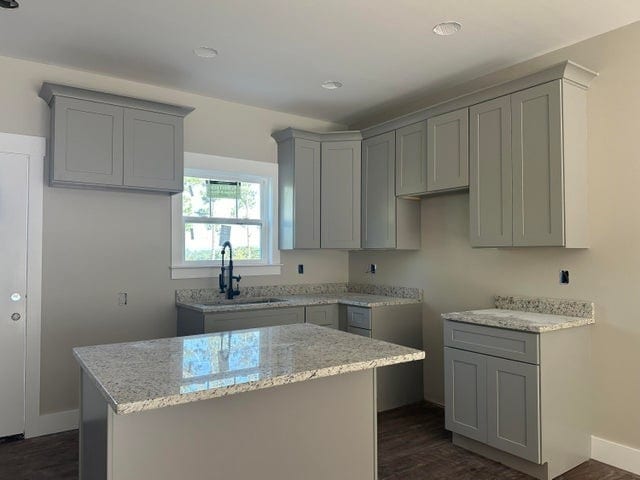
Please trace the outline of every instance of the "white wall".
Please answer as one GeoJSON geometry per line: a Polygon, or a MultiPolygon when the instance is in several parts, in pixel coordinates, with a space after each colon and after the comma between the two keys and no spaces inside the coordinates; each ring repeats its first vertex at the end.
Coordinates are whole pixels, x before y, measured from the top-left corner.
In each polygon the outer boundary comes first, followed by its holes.
{"type": "Polygon", "coordinates": [[[640,290],[640,218],[637,213],[640,202],[640,161],[638,143],[640,136],[640,22],[549,54],[482,79],[434,96],[424,101],[423,105],[500,81],[511,79],[569,58],[599,72],[601,76],[594,80],[588,95],[589,164],[589,194],[591,249],[574,251],[557,248],[473,249],[469,247],[469,209],[467,192],[422,199],[422,250],[411,253],[392,252],[380,253],[354,252],[350,254],[350,281],[368,281],[422,287],[425,293],[424,344],[427,351],[425,366],[425,397],[443,403],[443,361],[441,312],[490,307],[494,294],[518,294],[592,300],[596,305],[597,324],[593,328],[593,363],[594,435],[634,447],[640,447],[640,310],[637,303],[640,290]],[[571,285],[558,285],[559,269],[570,269],[571,285]],[[378,263],[378,273],[373,277],[364,273],[368,263],[378,263]]]}
{"type": "MultiPolygon", "coordinates": [[[[170,204],[168,196],[149,194],[46,188],[44,193],[43,306],[41,379],[41,414],[77,408],[78,373],[71,351],[73,346],[170,336],[175,333],[174,291],[178,288],[214,286],[214,279],[173,281],[169,278],[170,248],[170,204]],[[129,306],[117,307],[117,294],[120,290],[129,292],[129,306]]],[[[273,131],[291,126],[305,129],[334,130],[343,126],[138,83],[59,67],[0,57],[0,131],[5,132],[41,136],[48,136],[48,107],[37,95],[43,80],[159,101],[193,106],[197,109],[187,117],[185,125],[185,147],[187,151],[270,162],[276,162],[276,145],[270,136],[273,131]]],[[[281,259],[284,265],[281,276],[243,277],[242,284],[247,285],[316,282],[345,282],[348,277],[347,252],[283,252],[281,259]],[[305,275],[297,275],[297,263],[305,263],[305,275]]]]}

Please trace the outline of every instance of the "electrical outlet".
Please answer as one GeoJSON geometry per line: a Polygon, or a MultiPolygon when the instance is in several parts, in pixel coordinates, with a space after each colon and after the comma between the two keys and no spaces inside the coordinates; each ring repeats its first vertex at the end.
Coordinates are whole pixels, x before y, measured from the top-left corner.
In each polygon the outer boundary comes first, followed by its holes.
{"type": "Polygon", "coordinates": [[[304,265],[302,264],[298,264],[298,274],[304,274],[304,265]]]}
{"type": "Polygon", "coordinates": [[[118,295],[118,306],[126,306],[128,303],[128,293],[124,292],[119,292],[118,295]]]}
{"type": "Polygon", "coordinates": [[[561,270],[559,276],[560,284],[564,285],[568,285],[569,283],[569,271],[567,270],[561,270]]]}
{"type": "Polygon", "coordinates": [[[375,264],[370,264],[369,273],[374,274],[376,273],[377,269],[377,265],[375,264]]]}

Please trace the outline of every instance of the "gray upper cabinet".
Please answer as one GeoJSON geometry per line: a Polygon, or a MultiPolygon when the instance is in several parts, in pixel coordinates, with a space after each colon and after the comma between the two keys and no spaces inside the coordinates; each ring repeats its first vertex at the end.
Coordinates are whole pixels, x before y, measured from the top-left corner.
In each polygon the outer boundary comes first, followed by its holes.
{"type": "Polygon", "coordinates": [[[470,110],[470,229],[471,245],[476,247],[491,246],[511,246],[513,242],[512,219],[513,205],[512,186],[511,135],[511,104],[509,95],[474,106],[470,110]]]}
{"type": "Polygon", "coordinates": [[[511,96],[512,121],[513,169],[514,246],[564,246],[563,163],[561,81],[556,81],[516,93],[511,96]]]}
{"type": "Polygon", "coordinates": [[[469,140],[468,121],[469,111],[466,107],[455,111],[432,117],[427,120],[427,192],[434,192],[461,189],[469,186],[469,161],[468,150],[469,140]]]}
{"type": "Polygon", "coordinates": [[[278,145],[279,183],[279,245],[281,250],[300,249],[335,248],[345,249],[360,248],[361,197],[361,134],[357,132],[343,132],[321,133],[303,131],[290,128],[272,134],[278,145]]]}
{"type": "Polygon", "coordinates": [[[54,84],[44,83],[39,94],[51,107],[51,133],[49,157],[49,182],[53,186],[130,189],[173,193],[182,191],[183,175],[183,119],[193,108],[164,104],[54,84]]]}
{"type": "Polygon", "coordinates": [[[397,198],[395,194],[395,159],[396,152],[395,145],[396,137],[395,132],[390,132],[367,139],[362,142],[362,248],[369,249],[420,249],[420,204],[418,200],[397,198]]]}
{"type": "Polygon", "coordinates": [[[556,80],[476,105],[470,109],[471,122],[470,135],[471,148],[470,163],[470,212],[471,244],[476,247],[527,246],[561,246],[569,248],[588,248],[586,113],[586,89],[565,80],[556,80]]]}
{"type": "Polygon", "coordinates": [[[411,195],[424,194],[427,190],[427,122],[423,121],[396,130],[396,195],[411,195]]]}
{"type": "Polygon", "coordinates": [[[126,186],[157,190],[162,190],[180,192],[183,187],[183,121],[182,117],[134,109],[124,109],[124,185],[126,186]]]}
{"type": "Polygon", "coordinates": [[[52,137],[50,155],[55,161],[49,165],[52,186],[70,182],[89,185],[106,185],[121,186],[123,179],[123,107],[65,97],[57,97],[52,103],[52,137]]]}
{"type": "Polygon", "coordinates": [[[279,241],[281,250],[320,248],[320,161],[321,155],[320,142],[301,138],[290,137],[279,143],[278,150],[279,176],[279,241]]]}
{"type": "Polygon", "coordinates": [[[341,142],[323,142],[321,150],[321,248],[351,249],[360,247],[361,193],[361,141],[343,141],[341,142]]]}

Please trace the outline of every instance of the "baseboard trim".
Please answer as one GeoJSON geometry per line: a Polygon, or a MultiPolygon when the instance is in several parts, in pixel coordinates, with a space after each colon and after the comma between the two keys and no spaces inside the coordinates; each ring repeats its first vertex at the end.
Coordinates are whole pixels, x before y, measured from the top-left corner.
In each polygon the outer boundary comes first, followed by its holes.
{"type": "Polygon", "coordinates": [[[640,475],[640,449],[634,448],[604,439],[596,436],[591,436],[591,458],[601,462],[627,471],[636,474],[640,475]]]}
{"type": "Polygon", "coordinates": [[[27,430],[26,435],[28,437],[33,437],[52,434],[76,429],[78,428],[79,418],[79,412],[77,409],[71,410],[42,415],[40,415],[37,420],[37,426],[34,432],[27,430]]]}

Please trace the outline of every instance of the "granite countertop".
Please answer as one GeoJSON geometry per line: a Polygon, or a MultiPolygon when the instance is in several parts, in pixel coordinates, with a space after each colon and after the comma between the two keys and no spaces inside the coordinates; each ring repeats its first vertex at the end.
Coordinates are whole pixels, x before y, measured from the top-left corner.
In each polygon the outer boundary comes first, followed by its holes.
{"type": "Polygon", "coordinates": [[[276,295],[272,297],[243,297],[236,300],[216,300],[208,302],[195,301],[177,301],[176,306],[206,313],[212,313],[290,307],[299,307],[328,304],[340,304],[371,308],[375,307],[422,303],[422,299],[414,298],[404,298],[363,293],[342,292],[336,293],[289,295],[276,295]],[[254,303],[266,299],[273,299],[282,300],[266,303],[254,303]]]}
{"type": "Polygon", "coordinates": [[[548,332],[563,329],[583,326],[596,323],[594,318],[575,317],[569,316],[501,309],[484,309],[459,312],[454,312],[442,314],[442,319],[489,326],[508,329],[540,333],[548,332]]]}
{"type": "Polygon", "coordinates": [[[74,348],[73,352],[82,369],[93,380],[116,414],[126,414],[203,400],[319,378],[423,359],[426,354],[422,351],[310,324],[290,325],[136,342],[74,348]]]}

